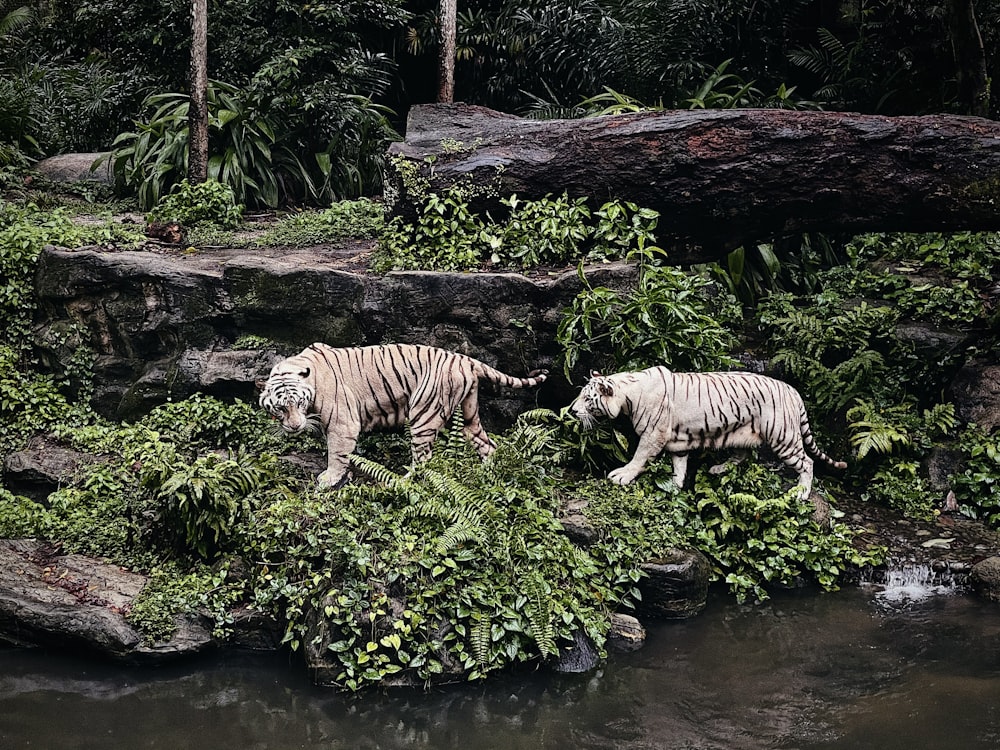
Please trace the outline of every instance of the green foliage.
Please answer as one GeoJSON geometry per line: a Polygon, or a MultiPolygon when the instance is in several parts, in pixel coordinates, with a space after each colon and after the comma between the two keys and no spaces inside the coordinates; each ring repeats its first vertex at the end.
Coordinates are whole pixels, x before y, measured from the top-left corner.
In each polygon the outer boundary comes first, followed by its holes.
{"type": "Polygon", "coordinates": [[[870,453],[887,455],[912,449],[927,451],[934,443],[934,439],[947,436],[958,424],[953,403],[940,403],[929,409],[924,410],[922,416],[918,416],[913,402],[909,401],[879,409],[872,401],[859,398],[846,415],[851,435],[850,440],[858,459],[862,460],[870,453]]]}
{"type": "Polygon", "coordinates": [[[442,196],[434,193],[427,196],[420,209],[420,216],[412,224],[397,216],[391,220],[382,235],[372,265],[375,271],[419,269],[448,271],[471,269],[481,263],[479,247],[486,232],[484,221],[469,209],[463,191],[451,187],[442,196]]]}
{"type": "Polygon", "coordinates": [[[258,411],[243,404],[227,405],[206,397],[194,397],[188,401],[164,405],[136,424],[112,425],[97,421],[76,429],[63,424],[54,434],[77,448],[105,456],[104,460],[87,467],[75,481],[50,496],[50,509],[45,519],[45,536],[62,541],[68,550],[109,558],[118,563],[142,570],[155,566],[160,559],[196,560],[217,555],[235,547],[244,521],[265,495],[283,487],[280,469],[264,446],[281,442],[258,411]],[[220,451],[219,446],[228,446],[232,452],[220,451]],[[260,453],[250,454],[247,445],[260,453]]]}
{"type": "Polygon", "coordinates": [[[243,526],[252,509],[252,496],[262,490],[275,471],[267,458],[252,457],[243,453],[224,458],[215,453],[197,456],[193,461],[174,450],[164,448],[147,457],[142,467],[141,486],[153,492],[153,501],[162,509],[168,527],[182,532],[183,543],[205,558],[213,557],[220,549],[226,547],[239,528],[243,526]]]}
{"type": "Polygon", "coordinates": [[[620,579],[638,580],[638,564],[665,555],[670,548],[692,548],[701,551],[711,561],[713,580],[724,580],[739,601],[768,599],[768,588],[795,586],[813,580],[826,590],[833,590],[848,571],[881,562],[885,551],[877,547],[863,552],[855,542],[856,533],[838,521],[836,511],[829,527],[819,525],[813,518],[815,507],[798,497],[797,488],[783,489],[781,476],[756,461],[747,461],[717,476],[699,472],[693,495],[677,489],[661,462],[630,486],[608,488],[604,482],[584,489],[588,503],[586,512],[603,533],[594,556],[603,557],[620,579]]]}
{"type": "Polygon", "coordinates": [[[378,237],[384,228],[384,209],[381,203],[365,198],[355,200],[338,201],[326,210],[296,213],[283,218],[265,232],[255,243],[264,246],[305,246],[322,244],[346,238],[369,239],[378,237]]]}
{"type": "Polygon", "coordinates": [[[547,431],[526,425],[507,439],[500,439],[496,454],[482,463],[461,437],[459,426],[451,429],[430,462],[416,466],[407,477],[392,477],[361,459],[365,471],[388,481],[384,486],[351,485],[340,491],[289,497],[258,512],[251,547],[265,561],[254,589],[258,606],[283,612],[289,621],[285,640],[296,647],[310,636],[308,612],[320,612],[334,635],[327,656],[342,665],[337,683],[354,690],[405,671],[422,680],[432,680],[448,666],[473,679],[509,665],[555,656],[557,648],[581,628],[600,645],[607,630],[607,610],[620,596],[601,579],[593,561],[559,533],[551,492],[552,463],[538,447],[545,443],[547,431]]]}
{"type": "Polygon", "coordinates": [[[962,328],[972,325],[987,314],[982,294],[991,286],[994,275],[1000,271],[1000,234],[963,232],[951,234],[868,234],[855,237],[846,248],[856,267],[850,275],[842,273],[831,276],[837,289],[846,295],[877,297],[892,302],[904,316],[942,326],[962,328]]]}
{"type": "MultiPolygon", "coordinates": [[[[363,97],[348,97],[350,116],[362,122],[362,133],[353,133],[354,141],[346,143],[353,131],[330,135],[331,140],[324,144],[313,144],[312,158],[304,161],[300,155],[300,134],[295,128],[303,123],[285,120],[276,102],[257,100],[255,92],[218,81],[210,81],[207,95],[209,114],[209,177],[230,187],[240,204],[272,207],[294,200],[329,200],[347,194],[356,194],[371,186],[382,158],[374,156],[374,148],[383,146],[390,130],[381,109],[363,97]],[[364,157],[365,163],[351,164],[349,159],[364,157]]],[[[119,187],[137,190],[140,206],[153,207],[171,186],[187,175],[189,96],[178,93],[152,94],[142,108],[152,112],[144,122],[137,122],[135,131],[121,133],[114,141],[110,160],[119,187]]]]}
{"type": "MultiPolygon", "coordinates": [[[[24,361],[23,353],[8,346],[0,345],[0,454],[18,447],[33,434],[59,428],[76,429],[90,419],[89,408],[78,400],[71,401],[66,394],[69,378],[59,380],[54,374],[40,374],[34,368],[22,366],[24,361]]],[[[74,366],[71,360],[65,364],[68,369],[74,366]]]]}
{"type": "Polygon", "coordinates": [[[774,95],[767,97],[754,85],[755,81],[746,82],[739,75],[725,72],[734,59],[730,58],[725,60],[709,73],[698,89],[683,101],[691,109],[727,109],[751,107],[768,107],[792,109],[818,109],[819,105],[814,102],[798,101],[792,98],[795,87],[788,88],[782,83],[777,89],[774,95]]]}
{"type": "Polygon", "coordinates": [[[827,590],[836,589],[838,581],[847,569],[880,564],[884,561],[885,550],[877,549],[862,552],[853,544],[854,532],[833,520],[829,528],[820,527],[813,518],[816,509],[810,501],[800,499],[796,487],[783,492],[777,485],[781,477],[760,464],[747,462],[738,472],[726,472],[716,477],[700,472],[696,483],[697,509],[704,529],[700,534],[720,574],[740,601],[752,595],[757,600],[767,598],[766,585],[796,586],[805,575],[814,580],[827,590]]]}
{"type": "Polygon", "coordinates": [[[46,510],[44,506],[25,497],[16,495],[0,486],[0,538],[20,538],[41,536],[46,510]]]}
{"type": "Polygon", "coordinates": [[[570,199],[565,193],[559,198],[548,197],[537,201],[523,201],[512,195],[501,203],[509,208],[509,215],[499,234],[499,241],[493,249],[493,262],[507,265],[515,262],[526,268],[547,264],[561,265],[580,256],[580,249],[591,233],[588,223],[591,217],[586,198],[570,199]]]}
{"type": "Polygon", "coordinates": [[[909,360],[901,354],[903,347],[894,337],[898,313],[887,307],[873,307],[863,302],[854,307],[847,307],[837,295],[818,295],[810,307],[797,310],[788,294],[774,294],[761,303],[757,318],[772,353],[772,366],[783,368],[800,387],[815,422],[849,406],[855,399],[874,395],[888,402],[901,399],[905,393],[905,385],[912,376],[906,373],[902,363],[909,360]],[[886,361],[888,353],[893,353],[892,364],[886,361]]]}
{"type": "Polygon", "coordinates": [[[730,354],[737,341],[729,325],[740,320],[741,312],[733,299],[719,290],[702,277],[685,273],[673,267],[653,265],[648,259],[640,265],[638,284],[634,289],[618,291],[603,287],[592,287],[581,270],[580,278],[584,286],[560,321],[556,338],[565,350],[564,368],[568,374],[584,354],[607,353],[610,371],[637,369],[660,364],[679,370],[712,370],[727,369],[736,363],[730,354]]]}
{"type": "Polygon", "coordinates": [[[963,511],[977,518],[983,519],[991,528],[1000,528],[1000,434],[989,435],[975,424],[971,424],[960,435],[957,442],[957,448],[961,451],[962,459],[961,469],[951,479],[952,486],[963,511]]]}
{"type": "Polygon", "coordinates": [[[892,457],[882,463],[867,484],[861,496],[863,500],[873,502],[896,510],[906,517],[921,520],[932,520],[937,514],[937,505],[941,499],[939,493],[933,490],[920,474],[919,462],[898,457],[892,457]]]}
{"type": "Polygon", "coordinates": [[[33,285],[36,263],[43,247],[48,244],[71,248],[106,242],[128,244],[138,242],[141,236],[136,230],[108,222],[86,226],[74,223],[65,208],[42,212],[34,203],[19,208],[10,203],[0,203],[0,325],[7,333],[7,341],[16,346],[22,346],[31,339],[29,328],[35,304],[33,285]]]}
{"type": "Polygon", "coordinates": [[[565,194],[557,199],[550,196],[537,200],[521,200],[515,194],[500,202],[509,209],[506,219],[498,221],[472,213],[467,204],[468,188],[455,185],[442,194],[430,193],[421,204],[419,217],[413,224],[395,216],[382,235],[373,265],[374,270],[383,271],[394,269],[465,270],[491,264],[496,266],[529,268],[545,264],[563,265],[583,259],[606,260],[624,257],[628,252],[653,246],[658,213],[629,202],[611,201],[592,212],[583,198],[571,199],[565,194]]]}
{"type": "Polygon", "coordinates": [[[241,223],[243,207],[236,204],[233,190],[227,185],[215,180],[194,184],[185,179],[173,185],[169,194],[160,199],[147,215],[147,222],[163,222],[176,221],[187,226],[193,226],[203,223],[215,224],[225,228],[233,228],[241,223]]]}
{"type": "Polygon", "coordinates": [[[126,621],[140,632],[147,645],[168,641],[176,630],[178,617],[200,613],[211,597],[219,592],[225,581],[225,572],[217,573],[204,566],[199,566],[187,573],[175,564],[167,563],[155,567],[148,573],[148,581],[133,601],[126,615],[126,621]]]}
{"type": "Polygon", "coordinates": [[[241,447],[249,451],[258,452],[274,451],[287,445],[287,440],[262,410],[244,402],[226,403],[218,399],[201,394],[195,394],[182,401],[165,403],[155,408],[141,420],[142,427],[155,431],[161,438],[193,450],[210,450],[220,447],[241,447]]]}

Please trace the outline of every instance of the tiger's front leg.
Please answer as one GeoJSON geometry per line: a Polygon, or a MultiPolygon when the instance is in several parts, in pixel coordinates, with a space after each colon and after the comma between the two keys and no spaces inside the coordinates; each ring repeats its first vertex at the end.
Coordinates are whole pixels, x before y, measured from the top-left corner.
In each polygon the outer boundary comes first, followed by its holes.
{"type": "Polygon", "coordinates": [[[349,457],[355,450],[357,443],[357,435],[353,436],[331,433],[327,435],[328,464],[327,469],[319,475],[318,482],[320,486],[331,487],[338,489],[344,485],[348,479],[349,457]]]}
{"type": "Polygon", "coordinates": [[[658,455],[664,447],[666,440],[659,432],[645,432],[640,438],[635,454],[628,464],[612,471],[608,474],[608,478],[613,482],[620,485],[630,484],[644,469],[647,463],[658,455]]]}

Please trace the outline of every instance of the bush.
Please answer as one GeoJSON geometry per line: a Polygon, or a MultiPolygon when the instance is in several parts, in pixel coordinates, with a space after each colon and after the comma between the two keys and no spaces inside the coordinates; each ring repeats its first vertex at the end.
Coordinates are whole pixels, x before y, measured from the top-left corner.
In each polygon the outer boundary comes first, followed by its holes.
{"type": "Polygon", "coordinates": [[[204,223],[216,224],[224,228],[234,228],[241,223],[243,207],[236,204],[233,190],[227,185],[211,180],[196,184],[183,180],[172,187],[170,193],[157,203],[147,216],[148,222],[164,222],[175,221],[187,226],[194,226],[204,223]]]}
{"type": "Polygon", "coordinates": [[[548,197],[536,200],[520,200],[515,194],[500,202],[510,210],[504,220],[471,213],[467,200],[470,186],[452,186],[441,194],[431,193],[422,201],[416,221],[411,223],[400,217],[393,217],[382,236],[372,266],[379,272],[393,269],[464,270],[491,265],[509,268],[530,268],[545,264],[564,265],[582,260],[607,260],[625,257],[629,252],[645,250],[653,246],[658,213],[629,202],[613,201],[604,204],[594,213],[588,208],[586,198],[548,197]]]}
{"type": "Polygon", "coordinates": [[[557,339],[564,349],[564,366],[567,376],[584,353],[605,355],[610,371],[641,369],[655,365],[664,365],[679,370],[704,371],[730,369],[736,362],[730,353],[737,343],[731,324],[739,321],[742,314],[734,299],[719,290],[702,277],[685,273],[675,268],[655,265],[648,258],[641,264],[638,283],[634,289],[621,291],[592,286],[581,272],[581,280],[585,287],[565,312],[558,326],[557,339]]]}

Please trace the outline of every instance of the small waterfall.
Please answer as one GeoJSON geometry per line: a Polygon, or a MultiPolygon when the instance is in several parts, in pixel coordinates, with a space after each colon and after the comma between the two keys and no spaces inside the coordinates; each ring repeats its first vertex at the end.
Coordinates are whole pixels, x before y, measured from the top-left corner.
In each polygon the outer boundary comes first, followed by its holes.
{"type": "Polygon", "coordinates": [[[922,601],[935,596],[949,595],[964,592],[965,575],[956,574],[949,565],[940,563],[935,564],[896,560],[889,560],[884,568],[874,572],[860,583],[877,588],[875,598],[880,602],[891,605],[902,605],[922,601]]]}

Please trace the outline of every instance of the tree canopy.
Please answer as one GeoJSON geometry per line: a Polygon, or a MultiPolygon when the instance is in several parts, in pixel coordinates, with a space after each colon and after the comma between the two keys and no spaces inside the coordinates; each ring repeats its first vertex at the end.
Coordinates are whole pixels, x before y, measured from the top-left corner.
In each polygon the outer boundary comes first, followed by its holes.
{"type": "MultiPolygon", "coordinates": [[[[987,84],[1000,73],[1000,0],[469,0],[457,4],[454,99],[528,117],[569,117],[648,106],[670,108],[774,107],[914,115],[934,113],[997,115],[1000,102],[987,84]]],[[[437,100],[439,38],[439,0],[375,0],[300,4],[265,0],[217,0],[208,7],[208,75],[225,89],[239,116],[219,102],[209,140],[217,174],[252,174],[245,198],[251,203],[318,201],[379,190],[382,153],[403,127],[409,106],[437,100]],[[233,119],[261,135],[255,163],[234,160],[242,145],[233,119]]],[[[15,151],[35,158],[64,152],[107,150],[118,135],[146,127],[163,139],[176,131],[173,123],[153,125],[165,95],[187,96],[191,39],[190,0],[140,0],[124,4],[103,0],[0,0],[0,141],[9,164],[15,151]]],[[[150,170],[135,162],[121,173],[124,183],[151,179],[150,170]]],[[[170,162],[164,187],[183,177],[185,164],[170,162]]]]}

